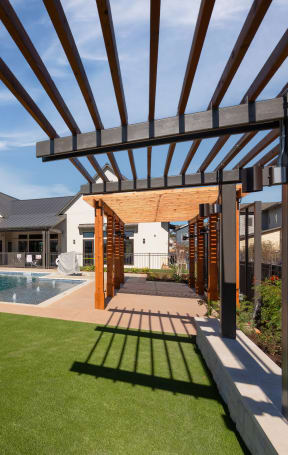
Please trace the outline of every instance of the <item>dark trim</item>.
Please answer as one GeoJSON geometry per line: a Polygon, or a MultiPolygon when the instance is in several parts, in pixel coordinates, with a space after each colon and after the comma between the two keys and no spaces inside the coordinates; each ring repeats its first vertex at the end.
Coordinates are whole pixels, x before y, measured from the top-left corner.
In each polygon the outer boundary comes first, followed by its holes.
{"type": "Polygon", "coordinates": [[[283,102],[282,97],[265,101],[255,102],[255,121],[251,123],[247,104],[221,108],[218,109],[219,125],[213,124],[213,110],[156,120],[152,122],[145,122],[126,126],[79,134],[73,140],[73,136],[57,138],[52,141],[48,140],[36,143],[36,155],[46,161],[110,152],[170,143],[175,142],[184,142],[188,140],[206,138],[257,130],[279,128],[279,121],[284,117],[283,102]],[[154,129],[153,135],[150,132],[150,123],[153,123],[154,129]]]}

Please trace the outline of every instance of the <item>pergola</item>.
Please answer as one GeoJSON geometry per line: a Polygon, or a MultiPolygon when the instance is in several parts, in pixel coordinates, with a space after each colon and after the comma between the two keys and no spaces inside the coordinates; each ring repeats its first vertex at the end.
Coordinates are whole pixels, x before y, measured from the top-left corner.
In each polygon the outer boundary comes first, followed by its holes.
{"type": "MultiPolygon", "coordinates": [[[[158,200],[160,206],[150,213],[158,220],[168,206],[162,212],[160,200],[170,197],[176,201],[179,194],[183,194],[183,212],[176,215],[183,219],[184,212],[191,213],[190,230],[190,254],[193,255],[194,222],[197,215],[198,245],[203,217],[193,209],[192,188],[197,186],[198,204],[218,201],[221,207],[218,214],[214,213],[210,218],[210,231],[215,231],[216,216],[220,218],[220,272],[221,330],[224,337],[235,338],[236,332],[237,270],[237,184],[243,184],[243,193],[260,190],[265,186],[282,184],[282,228],[283,232],[282,253],[283,278],[282,283],[283,377],[283,414],[288,416],[288,183],[287,172],[288,156],[287,83],[271,100],[257,101],[258,97],[287,57],[288,53],[288,31],[287,29],[237,106],[219,107],[270,5],[273,0],[254,0],[206,111],[186,114],[186,106],[198,65],[213,9],[216,0],[202,0],[196,24],[176,115],[166,119],[155,119],[155,107],[160,17],[160,0],[150,0],[149,116],[146,122],[129,125],[112,17],[109,0],[96,0],[105,45],[121,122],[118,128],[105,129],[100,118],[94,96],[60,0],[43,0],[46,8],[65,52],[95,125],[95,131],[82,134],[46,67],[14,10],[8,0],[0,0],[0,14],[1,20],[37,77],[71,132],[69,137],[60,137],[24,88],[4,62],[0,58],[0,78],[48,135],[48,140],[37,143],[36,154],[44,161],[67,159],[78,169],[88,182],[81,189],[95,209],[96,276],[96,295],[103,292],[98,287],[103,278],[102,227],[103,210],[108,216],[109,229],[119,234],[110,236],[114,243],[116,259],[123,250],[123,225],[129,216],[124,206],[113,208],[113,201],[120,197],[132,207],[140,193],[143,202],[148,194],[154,202],[158,200]],[[169,144],[163,175],[151,179],[151,160],[153,145],[169,144]],[[187,170],[202,140],[210,137],[219,137],[195,174],[187,174],[187,170]],[[177,142],[192,141],[179,175],[169,176],[169,169],[177,142]],[[147,147],[147,179],[138,179],[132,149],[147,147]],[[208,173],[207,169],[231,135],[240,133],[241,137],[213,171],[208,173]],[[267,134],[230,170],[224,169],[253,138],[259,130],[267,130],[267,134]],[[106,153],[118,178],[118,182],[108,182],[97,160],[97,154],[106,153]],[[133,180],[123,180],[117,161],[121,151],[128,151],[133,180]],[[84,165],[78,160],[85,156],[104,181],[96,185],[84,165]],[[280,144],[270,150],[252,168],[244,167],[280,136],[280,144]],[[212,201],[207,190],[198,187],[218,186],[217,196],[214,188],[212,201]],[[161,196],[156,196],[155,190],[161,191],[161,196]]],[[[113,256],[112,248],[107,254],[113,256]]]]}

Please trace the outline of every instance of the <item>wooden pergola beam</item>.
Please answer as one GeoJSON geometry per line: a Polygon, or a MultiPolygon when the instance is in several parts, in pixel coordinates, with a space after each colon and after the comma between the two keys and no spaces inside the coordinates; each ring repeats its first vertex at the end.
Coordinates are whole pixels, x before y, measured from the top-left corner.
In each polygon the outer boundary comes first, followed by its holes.
{"type": "Polygon", "coordinates": [[[123,178],[123,177],[120,171],[118,164],[116,160],[113,152],[108,152],[107,155],[112,167],[114,172],[120,182],[123,178]]]}
{"type": "Polygon", "coordinates": [[[124,282],[124,271],[125,253],[125,245],[124,241],[125,231],[124,223],[122,222],[120,222],[120,229],[121,233],[120,242],[120,283],[123,284],[124,282]]]}
{"type": "MultiPolygon", "coordinates": [[[[288,56],[288,30],[285,32],[265,63],[241,100],[241,104],[248,102],[254,102],[265,87],[288,56]]],[[[219,138],[199,168],[198,172],[204,172],[228,140],[230,137],[230,135],[226,135],[219,138]]]]}
{"type": "Polygon", "coordinates": [[[133,177],[134,181],[135,180],[137,179],[137,175],[135,163],[134,158],[133,152],[130,148],[128,151],[128,156],[133,177]]]}
{"type": "Polygon", "coordinates": [[[260,159],[253,165],[256,166],[263,166],[273,159],[274,157],[279,155],[280,151],[280,145],[278,144],[275,146],[260,159]]]}
{"type": "Polygon", "coordinates": [[[204,225],[204,218],[200,217],[198,217],[196,227],[197,225],[197,272],[196,287],[196,291],[200,296],[204,294],[204,258],[205,252],[204,235],[203,231],[204,225]]]}
{"type": "Polygon", "coordinates": [[[164,171],[164,177],[167,177],[168,175],[171,163],[174,152],[175,151],[176,143],[171,143],[168,150],[167,155],[164,171]]]}
{"type": "Polygon", "coordinates": [[[107,232],[106,249],[107,272],[107,283],[106,287],[107,291],[107,297],[114,297],[114,230],[115,232],[114,225],[115,216],[110,214],[111,215],[107,215],[107,229],[106,227],[107,232]]]}
{"type": "Polygon", "coordinates": [[[98,162],[93,155],[89,155],[87,158],[90,163],[94,169],[97,173],[100,178],[104,181],[102,182],[108,182],[109,180],[105,174],[103,170],[99,164],[98,162]]]}
{"type": "Polygon", "coordinates": [[[150,0],[150,48],[149,71],[149,109],[148,120],[150,121],[154,120],[155,114],[155,105],[156,93],[157,75],[158,57],[159,39],[160,17],[161,0],[150,0]]]}
{"type": "Polygon", "coordinates": [[[95,268],[95,309],[105,309],[104,279],[104,263],[103,240],[103,210],[102,206],[101,201],[95,201],[95,224],[94,231],[95,237],[94,246],[95,262],[94,260],[95,268]]]}
{"type": "Polygon", "coordinates": [[[247,164],[256,156],[260,153],[269,145],[275,140],[279,137],[279,129],[274,129],[265,135],[263,139],[258,142],[239,162],[235,165],[233,169],[239,169],[243,167],[247,164]]]}
{"type": "Polygon", "coordinates": [[[187,65],[178,106],[178,114],[184,114],[187,104],[196,72],[206,36],[212,13],[214,8],[215,0],[210,0],[207,2],[206,0],[202,0],[200,6],[194,33],[187,65]]]}
{"type": "Polygon", "coordinates": [[[72,33],[62,6],[60,0],[43,0],[47,11],[69,62],[79,86],[91,116],[96,129],[102,129],[103,126],[97,107],[91,87],[89,82],[72,33]]]}
{"type": "Polygon", "coordinates": [[[59,137],[57,133],[53,127],[45,116],[19,81],[14,75],[0,56],[0,79],[13,94],[21,104],[28,112],[34,119],[48,136],[51,139],[59,137]]]}
{"type": "MultiPolygon", "coordinates": [[[[218,171],[225,168],[235,157],[253,138],[257,133],[256,131],[251,131],[253,132],[246,133],[242,136],[232,148],[225,156],[215,169],[215,171],[218,171]]],[[[282,96],[287,92],[288,88],[288,83],[284,85],[284,86],[281,90],[277,95],[276,97],[280,97],[282,96]]],[[[279,133],[278,129],[273,132],[276,133],[275,138],[276,139],[279,134],[279,133]]]]}
{"type": "Polygon", "coordinates": [[[0,4],[0,18],[16,44],[45,90],[58,111],[68,127],[73,134],[79,134],[80,130],[50,75],[46,67],[23,26],[12,6],[9,1],[2,1],[0,4]]]}
{"type": "Polygon", "coordinates": [[[120,228],[120,222],[119,218],[115,218],[115,230],[114,251],[114,286],[115,290],[120,288],[121,278],[121,270],[120,243],[120,234],[119,236],[120,228]]]}
{"type": "Polygon", "coordinates": [[[209,228],[208,251],[208,278],[207,301],[214,301],[218,300],[219,296],[218,287],[218,240],[217,225],[219,216],[217,214],[209,215],[209,228]]]}
{"type": "Polygon", "coordinates": [[[152,146],[148,146],[147,149],[147,179],[150,179],[151,177],[151,169],[152,153],[152,146]]]}
{"type": "MultiPolygon", "coordinates": [[[[264,0],[260,2],[258,0],[254,0],[240,33],[224,69],[213,95],[208,105],[208,109],[214,108],[218,108],[234,77],[251,43],[268,9],[272,0],[264,0]]],[[[198,149],[201,142],[201,138],[193,142],[181,170],[181,174],[185,174],[193,157],[198,149]]]]}
{"type": "Polygon", "coordinates": [[[195,288],[195,223],[189,221],[188,227],[189,243],[189,285],[191,288],[195,288]]]}
{"type": "MultiPolygon", "coordinates": [[[[52,139],[59,137],[56,131],[25,89],[24,88],[5,63],[1,57],[0,60],[0,79],[13,94],[21,104],[34,119],[48,136],[52,139]]],[[[92,177],[82,164],[77,158],[70,158],[70,161],[89,183],[90,184],[95,183],[92,177]]]]}

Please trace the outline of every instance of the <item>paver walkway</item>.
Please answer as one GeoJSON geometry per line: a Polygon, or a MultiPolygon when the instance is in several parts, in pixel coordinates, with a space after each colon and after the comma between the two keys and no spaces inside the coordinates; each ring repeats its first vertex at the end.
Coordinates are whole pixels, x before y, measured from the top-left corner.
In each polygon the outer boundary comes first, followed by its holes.
{"type": "Polygon", "coordinates": [[[94,305],[94,281],[90,282],[86,285],[70,294],[65,296],[45,307],[29,305],[0,303],[0,312],[20,314],[84,322],[88,322],[125,328],[138,329],[191,335],[196,333],[193,321],[194,316],[203,316],[206,312],[205,306],[198,303],[199,297],[187,285],[178,283],[149,282],[143,277],[126,277],[124,285],[108,303],[105,310],[95,310],[94,305]]]}

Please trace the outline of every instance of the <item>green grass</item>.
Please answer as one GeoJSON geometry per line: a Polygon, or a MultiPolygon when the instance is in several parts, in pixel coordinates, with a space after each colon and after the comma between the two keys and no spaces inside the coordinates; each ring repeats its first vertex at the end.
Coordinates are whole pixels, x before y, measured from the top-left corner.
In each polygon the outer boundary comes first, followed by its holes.
{"type": "Polygon", "coordinates": [[[122,330],[88,324],[25,316],[0,314],[0,454],[5,455],[126,454],[148,455],[185,454],[234,454],[244,453],[243,446],[210,378],[194,343],[187,338],[177,338],[154,333],[122,330]]]}

